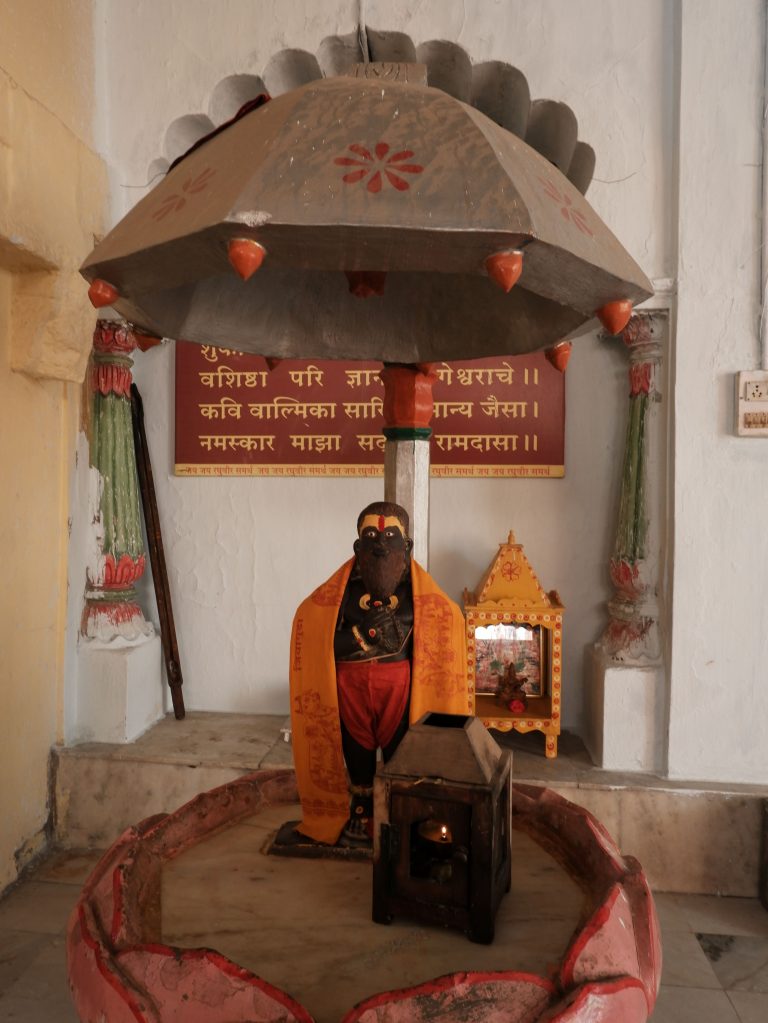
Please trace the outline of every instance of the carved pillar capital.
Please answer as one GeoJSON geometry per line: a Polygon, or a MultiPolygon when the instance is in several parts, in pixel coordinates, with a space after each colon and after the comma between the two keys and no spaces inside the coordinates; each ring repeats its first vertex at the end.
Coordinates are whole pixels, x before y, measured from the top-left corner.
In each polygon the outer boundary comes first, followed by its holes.
{"type": "Polygon", "coordinates": [[[661,365],[667,330],[667,313],[634,314],[619,336],[628,351],[630,363],[629,371],[630,389],[630,397],[643,393],[649,394],[657,401],[661,400],[657,387],[657,370],[661,365]]]}

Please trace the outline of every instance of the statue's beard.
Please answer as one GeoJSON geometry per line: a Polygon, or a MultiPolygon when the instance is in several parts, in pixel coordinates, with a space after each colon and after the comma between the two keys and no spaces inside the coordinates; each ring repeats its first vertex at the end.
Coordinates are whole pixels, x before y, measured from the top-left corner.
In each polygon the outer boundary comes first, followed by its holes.
{"type": "Polygon", "coordinates": [[[361,577],[367,592],[371,594],[371,598],[386,601],[395,591],[406,571],[408,564],[408,554],[402,550],[392,551],[380,556],[361,550],[358,554],[358,561],[361,577]]]}

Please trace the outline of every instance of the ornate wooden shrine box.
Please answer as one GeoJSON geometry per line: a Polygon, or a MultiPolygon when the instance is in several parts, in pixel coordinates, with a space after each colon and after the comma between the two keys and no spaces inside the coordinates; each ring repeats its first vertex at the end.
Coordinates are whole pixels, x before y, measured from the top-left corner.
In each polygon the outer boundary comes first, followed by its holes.
{"type": "Polygon", "coordinates": [[[523,732],[537,730],[544,733],[546,756],[552,758],[557,756],[557,738],[560,733],[562,670],[562,628],[564,608],[556,591],[545,592],[523,551],[511,531],[473,594],[464,590],[464,607],[467,623],[467,640],[470,686],[475,691],[475,712],[486,727],[506,731],[513,729],[523,732]],[[510,688],[517,690],[517,698],[510,694],[510,688]]]}
{"type": "Polygon", "coordinates": [[[502,896],[510,888],[511,783],[511,752],[501,750],[478,719],[470,716],[430,713],[411,727],[389,763],[380,765],[374,783],[374,819],[375,823],[372,920],[386,924],[399,915],[463,930],[472,941],[489,944],[493,939],[495,915],[502,896]]]}

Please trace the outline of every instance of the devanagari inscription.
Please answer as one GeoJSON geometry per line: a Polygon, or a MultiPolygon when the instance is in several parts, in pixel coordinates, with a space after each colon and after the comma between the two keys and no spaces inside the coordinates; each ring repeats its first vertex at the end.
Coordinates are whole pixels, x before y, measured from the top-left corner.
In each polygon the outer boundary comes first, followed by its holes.
{"type": "Polygon", "coordinates": [[[217,450],[225,451],[232,450],[258,451],[262,452],[266,450],[274,451],[274,445],[275,435],[225,435],[199,435],[198,439],[201,447],[208,451],[217,450]]]}

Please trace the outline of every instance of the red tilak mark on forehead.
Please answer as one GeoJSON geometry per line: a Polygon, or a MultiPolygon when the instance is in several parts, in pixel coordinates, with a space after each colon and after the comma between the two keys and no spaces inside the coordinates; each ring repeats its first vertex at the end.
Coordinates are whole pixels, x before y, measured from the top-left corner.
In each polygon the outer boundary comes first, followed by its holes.
{"type": "Polygon", "coordinates": [[[383,515],[379,515],[378,520],[378,528],[380,532],[383,532],[385,527],[385,518],[383,515]]]}

